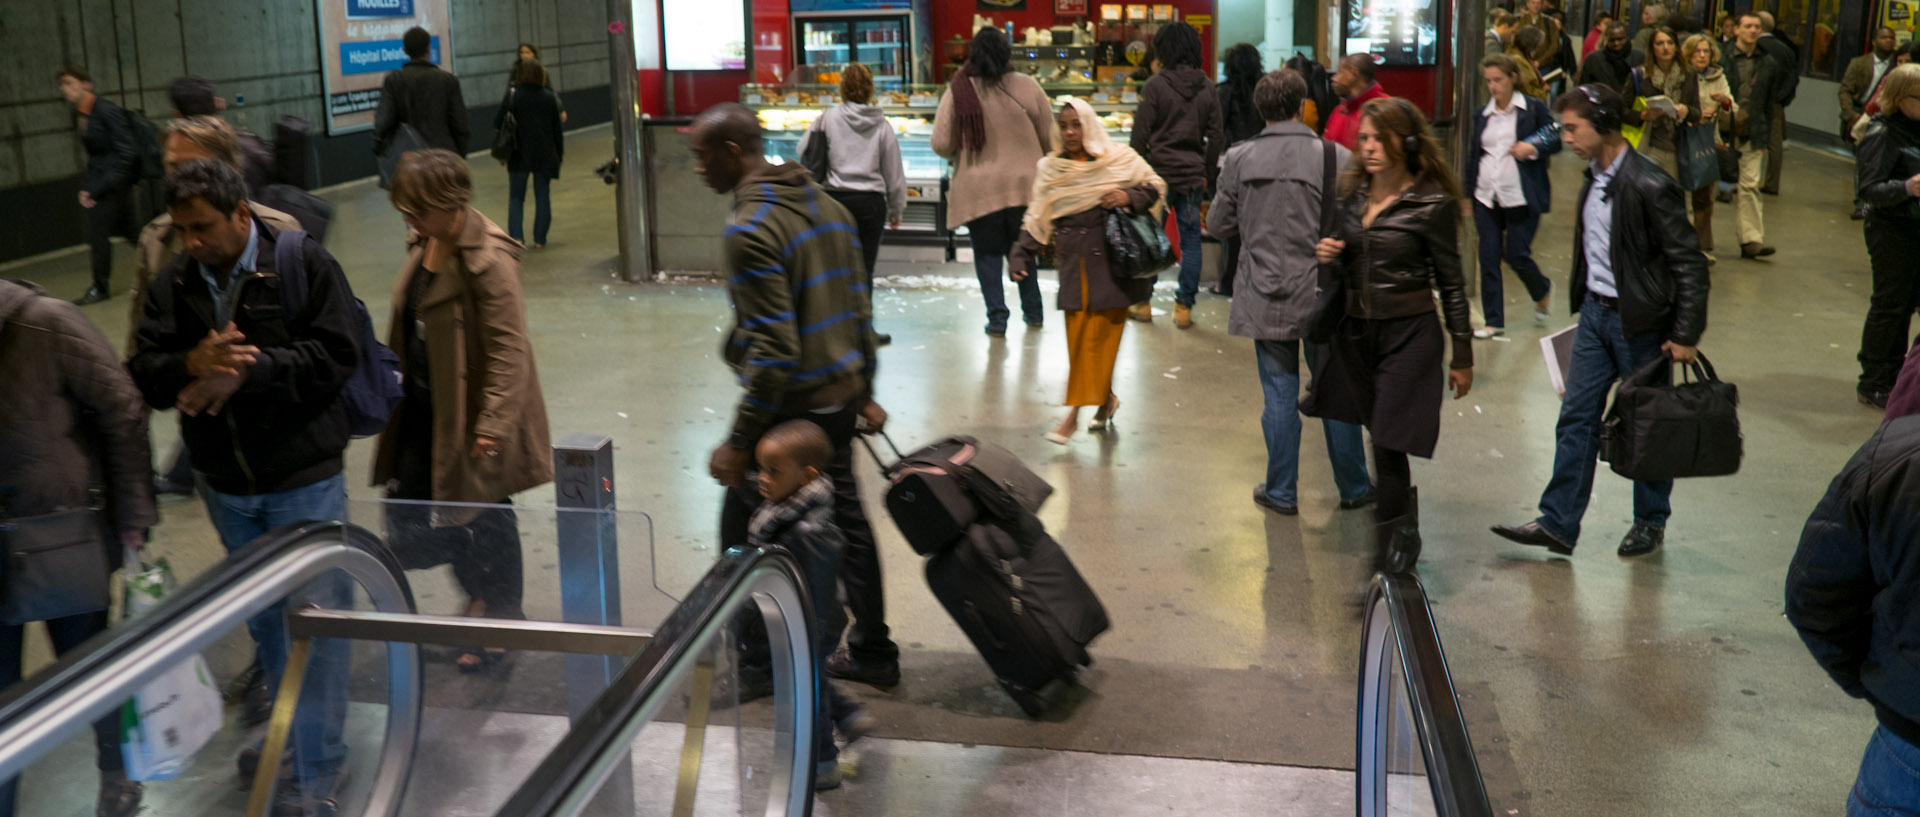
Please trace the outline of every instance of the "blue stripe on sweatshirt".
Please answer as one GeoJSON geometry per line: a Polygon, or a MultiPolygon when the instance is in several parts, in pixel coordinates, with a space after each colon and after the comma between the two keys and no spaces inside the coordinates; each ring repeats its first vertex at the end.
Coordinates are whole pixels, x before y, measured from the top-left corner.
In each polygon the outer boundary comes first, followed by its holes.
{"type": "Polygon", "coordinates": [[[857,313],[850,311],[846,311],[801,328],[799,334],[803,336],[812,334],[823,330],[846,320],[857,317],[857,313]]]}
{"type": "Polygon", "coordinates": [[[779,322],[793,320],[796,316],[791,310],[771,315],[757,317],[739,322],[739,329],[751,329],[779,322]]]}
{"type": "Polygon", "coordinates": [[[793,376],[793,380],[804,381],[831,375],[848,369],[860,364],[864,361],[864,354],[859,350],[852,350],[835,362],[815,370],[797,373],[793,376]]]}
{"type": "Polygon", "coordinates": [[[729,284],[736,285],[755,279],[784,274],[786,269],[782,266],[777,265],[768,267],[758,268],[737,273],[730,277],[729,284]]]}
{"type": "Polygon", "coordinates": [[[855,246],[859,246],[857,230],[853,226],[838,222],[825,222],[817,225],[797,235],[787,243],[783,250],[784,256],[791,257],[799,245],[814,238],[834,232],[845,232],[850,235],[855,246]]]}
{"type": "Polygon", "coordinates": [[[760,208],[748,220],[746,224],[729,226],[723,231],[723,236],[730,236],[743,232],[747,232],[757,229],[759,225],[771,211],[776,195],[770,183],[761,183],[761,192],[766,198],[761,204],[760,208]]]}

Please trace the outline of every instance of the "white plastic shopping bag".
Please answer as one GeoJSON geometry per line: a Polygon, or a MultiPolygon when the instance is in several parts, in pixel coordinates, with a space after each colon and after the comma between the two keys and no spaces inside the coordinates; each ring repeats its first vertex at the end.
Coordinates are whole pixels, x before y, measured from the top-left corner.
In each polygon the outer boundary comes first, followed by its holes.
{"type": "MultiPolygon", "coordinates": [[[[222,698],[203,657],[196,655],[153,680],[123,705],[121,717],[121,748],[128,778],[141,781],[171,779],[188,769],[195,755],[222,726],[222,698]]],[[[136,550],[128,549],[125,565],[125,616],[136,617],[156,607],[175,586],[170,567],[164,558],[148,562],[136,550]]]]}

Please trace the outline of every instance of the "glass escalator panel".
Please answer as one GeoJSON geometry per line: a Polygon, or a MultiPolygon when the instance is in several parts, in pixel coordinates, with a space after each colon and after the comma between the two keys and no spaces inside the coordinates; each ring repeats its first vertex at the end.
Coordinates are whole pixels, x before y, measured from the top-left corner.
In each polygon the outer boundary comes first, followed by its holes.
{"type": "Polygon", "coordinates": [[[1376,577],[1367,601],[1359,690],[1356,781],[1358,814],[1364,817],[1489,817],[1492,813],[1423,586],[1413,574],[1381,574],[1376,577]]]}

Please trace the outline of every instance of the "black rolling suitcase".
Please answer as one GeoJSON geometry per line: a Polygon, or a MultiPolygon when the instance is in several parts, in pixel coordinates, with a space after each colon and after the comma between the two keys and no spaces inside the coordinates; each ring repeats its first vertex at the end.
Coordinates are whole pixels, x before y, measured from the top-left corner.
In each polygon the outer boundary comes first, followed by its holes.
{"type": "Polygon", "coordinates": [[[973,524],[957,544],[927,560],[925,571],[929,587],[989,665],[1002,689],[1031,717],[1040,717],[1046,708],[1049,683],[1074,684],[1078,669],[1093,662],[1085,647],[1111,626],[1105,609],[1056,541],[1049,536],[1037,518],[1023,512],[1018,519],[992,519],[973,524]]]}
{"type": "Polygon", "coordinates": [[[890,515],[918,552],[931,555],[924,568],[929,587],[988,664],[1002,688],[1030,717],[1040,717],[1046,708],[1050,683],[1074,684],[1078,669],[1092,661],[1085,647],[1111,626],[1103,605],[1033,512],[1052,490],[1005,449],[967,437],[952,437],[909,454],[885,470],[892,482],[887,503],[890,515]]]}

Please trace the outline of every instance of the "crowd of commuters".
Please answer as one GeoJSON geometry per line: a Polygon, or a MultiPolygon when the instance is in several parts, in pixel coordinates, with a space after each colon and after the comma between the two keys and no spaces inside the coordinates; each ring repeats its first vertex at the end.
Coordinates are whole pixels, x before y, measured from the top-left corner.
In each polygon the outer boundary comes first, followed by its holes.
{"type": "MultiPolygon", "coordinates": [[[[1423,551],[1410,459],[1436,453],[1446,392],[1463,399],[1474,386],[1474,341],[1505,334],[1504,264],[1522,280],[1539,325],[1549,321],[1556,285],[1533,258],[1533,236],[1554,202],[1547,163],[1564,148],[1586,162],[1563,297],[1578,324],[1556,427],[1554,463],[1534,520],[1491,528],[1501,538],[1571,557],[1595,486],[1603,414],[1612,384],[1655,360],[1694,361],[1707,325],[1713,184],[1685,172],[1682,140],[1700,126],[1737,159],[1741,256],[1767,257],[1759,196],[1777,191],[1785,106],[1793,100],[1799,59],[1763,11],[1730,16],[1719,41],[1653,3],[1634,38],[1620,21],[1598,19],[1578,62],[1557,8],[1531,0],[1518,12],[1492,12],[1481,71],[1489,102],[1472,112],[1474,154],[1456,172],[1423,112],[1381,86],[1370,56],[1342,58],[1328,80],[1337,100],[1315,100],[1313,65],[1264,73],[1257,48],[1229,48],[1225,83],[1214,85],[1193,27],[1173,23],[1158,30],[1130,145],[1116,144],[1086,100],[1051,100],[1031,77],[1013,70],[1005,33],[983,28],[935,114],[932,148],[954,162],[947,226],[968,228],[991,335],[1004,336],[1011,316],[999,276],[1015,281],[1029,328],[1045,325],[1038,275],[1051,255],[1070,354],[1064,417],[1044,438],[1068,445],[1087,406],[1096,432],[1114,424],[1116,359],[1129,318],[1150,322],[1153,280],[1120,273],[1105,226],[1110,210],[1173,221],[1181,254],[1173,322],[1192,327],[1204,227],[1227,247],[1218,293],[1232,297],[1228,332],[1254,341],[1267,463],[1252,500],[1268,512],[1297,515],[1301,415],[1321,419],[1341,509],[1372,507],[1374,566],[1410,571],[1423,551]],[[1483,326],[1473,328],[1457,237],[1469,213],[1479,239],[1483,326]]],[[[356,430],[342,393],[367,359],[364,319],[340,266],[298,218],[258,203],[260,141],[222,121],[210,82],[178,82],[162,150],[164,212],[141,232],[134,326],[124,366],[81,312],[26,285],[0,283],[0,437],[7,519],[79,508],[91,477],[104,485],[111,565],[142,545],[156,519],[145,411],[178,410],[185,469],[229,552],[288,521],[345,518],[344,450],[356,430]]],[[[734,321],[724,358],[744,389],[708,472],[723,488],[721,540],[787,546],[814,587],[815,662],[826,676],[889,688],[900,682],[899,652],[886,623],[878,548],[854,479],[853,443],[889,419],[873,394],[885,337],[873,327],[872,278],[884,226],[899,226],[906,200],[899,145],[874,98],[872,73],[856,63],[842,73],[841,97],[802,141],[826,140],[826,175],[767,161],[760,122],[748,107],[725,103],[701,114],[691,132],[697,173],[733,205],[723,256],[734,321]]],[[[372,482],[388,496],[387,537],[408,570],[451,564],[472,616],[522,618],[523,554],[511,496],[552,480],[547,418],[521,294],[522,214],[529,180],[536,196],[532,247],[545,244],[566,114],[533,47],[523,44],[497,118],[517,120],[505,229],[475,209],[459,80],[431,63],[426,31],[403,38],[411,62],[388,77],[375,126],[379,150],[408,127],[422,143],[392,173],[389,199],[409,229],[386,332],[403,388],[377,440],[372,482]]],[[[1893,397],[1920,288],[1920,70],[1882,29],[1841,85],[1842,128],[1857,144],[1856,205],[1873,265],[1873,295],[1861,338],[1859,399],[1884,408],[1893,397]]],[[[1842,523],[1890,500],[1860,484],[1886,458],[1911,458],[1917,426],[1890,411],[1887,425],[1838,479],[1809,526],[1789,579],[1789,616],[1843,689],[1874,701],[1882,722],[1860,780],[1920,753],[1920,716],[1860,665],[1893,645],[1859,637],[1875,616],[1862,587],[1911,584],[1889,546],[1842,523]]],[[[347,646],[318,642],[294,718],[276,814],[307,815],[345,791],[347,646]]],[[[95,279],[81,305],[109,296],[110,234],[124,228],[139,163],[136,120],[93,92],[84,69],[66,68],[59,84],[80,117],[95,279]]],[[[249,623],[270,693],[288,660],[285,607],[351,603],[344,575],[319,578],[249,623]]],[[[826,682],[815,692],[815,787],[838,786],[837,743],[869,733],[873,718],[826,682]]],[[[1638,481],[1619,556],[1647,555],[1663,546],[1672,481],[1638,481]]],[[[120,768],[117,735],[98,725],[101,815],[134,814],[143,792],[120,768]]],[[[105,610],[47,621],[56,651],[66,651],[107,625],[105,610]]],[[[741,699],[768,694],[771,658],[748,647],[737,680],[741,699]]],[[[0,627],[0,682],[19,678],[21,627],[0,627]]],[[[464,672],[504,663],[501,651],[466,650],[455,661],[464,672]]],[[[261,762],[258,741],[240,751],[243,773],[261,762]]],[[[0,789],[0,815],[11,814],[12,788],[0,789]]]]}

